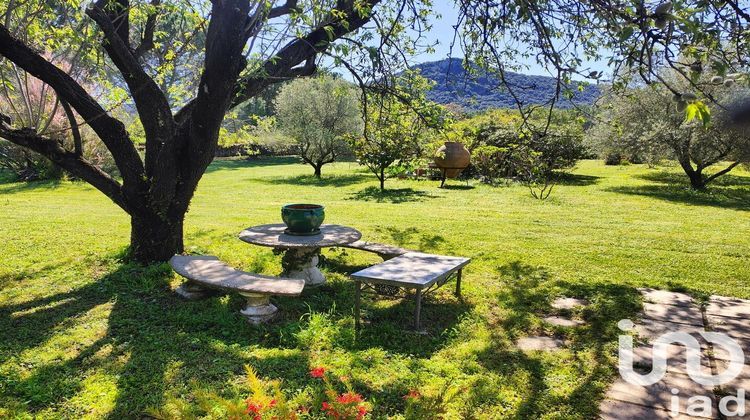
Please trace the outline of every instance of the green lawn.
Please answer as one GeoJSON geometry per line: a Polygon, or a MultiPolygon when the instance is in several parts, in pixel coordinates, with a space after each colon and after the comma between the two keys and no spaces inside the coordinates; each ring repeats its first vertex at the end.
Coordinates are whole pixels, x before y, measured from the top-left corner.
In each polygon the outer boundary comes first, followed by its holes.
{"type": "Polygon", "coordinates": [[[380,194],[375,178],[351,163],[326,166],[323,181],[310,178],[311,169],[288,159],[216,162],[202,181],[186,221],[186,245],[191,252],[214,254],[239,268],[271,274],[280,272],[279,258],[269,249],[242,244],[236,236],[246,226],[280,221],[279,206],[292,202],[325,203],[327,222],[357,227],[366,239],[432,252],[473,257],[464,277],[464,302],[455,299],[447,286],[426,301],[423,318],[430,335],[406,334],[402,328],[411,315],[412,304],[399,301],[367,301],[363,333],[355,339],[352,318],[353,286],[345,274],[380,259],[357,251],[325,250],[328,284],[297,299],[277,299],[284,315],[271,326],[251,327],[237,314],[244,301],[235,295],[194,302],[181,301],[171,291],[180,282],[166,266],[143,268],[121,263],[129,234],[128,218],[102,195],[82,183],[0,183],[0,369],[0,417],[132,417],[180,400],[192,407],[201,391],[215,391],[227,397],[244,395],[243,366],[249,363],[264,377],[282,379],[290,395],[310,385],[309,367],[323,364],[335,373],[349,376],[355,389],[375,405],[374,417],[398,416],[404,409],[403,395],[413,387],[429,397],[447,389],[455,396],[444,404],[448,417],[514,418],[592,418],[599,400],[616,373],[617,320],[636,315],[640,304],[635,287],[644,286],[684,290],[701,297],[711,293],[750,298],[750,175],[739,170],[705,193],[690,192],[677,168],[650,169],[640,165],[608,167],[597,161],[583,161],[546,202],[534,200],[523,186],[493,187],[452,182],[449,189],[439,189],[436,181],[388,180],[389,193],[380,194]],[[553,312],[548,303],[559,295],[585,297],[593,304],[572,315],[586,320],[588,326],[577,330],[546,326],[540,319],[553,312]],[[549,331],[569,340],[569,348],[552,354],[519,352],[513,348],[517,337],[549,331]]]}

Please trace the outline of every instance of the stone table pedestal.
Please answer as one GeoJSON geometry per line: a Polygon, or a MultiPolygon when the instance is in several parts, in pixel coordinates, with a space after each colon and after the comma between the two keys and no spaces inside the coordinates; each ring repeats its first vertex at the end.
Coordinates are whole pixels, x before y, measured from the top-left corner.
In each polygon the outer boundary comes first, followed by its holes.
{"type": "Polygon", "coordinates": [[[285,233],[286,225],[282,224],[270,224],[252,227],[244,230],[240,233],[239,238],[247,243],[274,248],[274,252],[283,254],[282,260],[283,276],[287,277],[304,279],[307,286],[318,286],[325,283],[325,278],[318,268],[320,249],[326,247],[333,247],[345,245],[358,241],[361,237],[361,233],[354,228],[338,225],[321,225],[320,234],[309,236],[296,236],[285,233]]]}

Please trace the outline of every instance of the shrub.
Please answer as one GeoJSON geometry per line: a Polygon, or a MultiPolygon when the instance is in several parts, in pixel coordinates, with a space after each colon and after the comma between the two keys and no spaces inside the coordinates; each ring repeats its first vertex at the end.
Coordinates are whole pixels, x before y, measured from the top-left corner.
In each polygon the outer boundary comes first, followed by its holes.
{"type": "Polygon", "coordinates": [[[473,151],[472,158],[472,162],[474,169],[481,180],[486,183],[493,184],[499,179],[507,174],[501,169],[506,166],[503,162],[507,160],[508,149],[494,146],[480,146],[473,151]]]}
{"type": "Polygon", "coordinates": [[[621,164],[623,160],[623,156],[621,153],[617,152],[611,152],[607,154],[606,155],[604,161],[605,161],[605,165],[619,165],[621,164]]]}
{"type": "Polygon", "coordinates": [[[58,179],[62,177],[63,173],[61,169],[55,165],[49,160],[34,152],[27,149],[4,140],[0,140],[0,167],[8,171],[17,179],[21,181],[32,181],[44,179],[58,179]]]}
{"type": "Polygon", "coordinates": [[[583,132],[581,123],[573,113],[559,111],[553,114],[550,126],[543,129],[530,130],[529,125],[533,127],[542,126],[540,121],[536,121],[537,117],[530,116],[526,126],[520,114],[509,111],[496,110],[453,124],[451,133],[455,140],[462,141],[472,153],[472,163],[477,174],[483,182],[494,184],[501,178],[527,179],[530,173],[529,162],[535,162],[540,167],[531,172],[550,177],[553,171],[559,171],[573,167],[578,160],[586,157],[588,153],[583,144],[583,132]]]}
{"type": "MultiPolygon", "coordinates": [[[[260,420],[267,419],[286,420],[309,419],[362,420],[367,418],[374,406],[352,388],[348,377],[334,375],[329,369],[323,366],[312,366],[308,374],[312,382],[309,386],[291,393],[283,389],[283,381],[277,380],[261,379],[252,367],[246,366],[246,383],[250,393],[245,397],[225,398],[213,392],[198,392],[193,396],[197,406],[176,398],[169,398],[162,408],[153,408],[146,411],[149,416],[158,419],[171,419],[194,418],[206,416],[213,418],[228,418],[240,420],[260,420]]],[[[403,418],[410,420],[430,418],[440,418],[445,412],[446,405],[458,395],[458,390],[448,383],[433,396],[424,395],[417,389],[409,389],[403,397],[405,408],[403,418]]]]}

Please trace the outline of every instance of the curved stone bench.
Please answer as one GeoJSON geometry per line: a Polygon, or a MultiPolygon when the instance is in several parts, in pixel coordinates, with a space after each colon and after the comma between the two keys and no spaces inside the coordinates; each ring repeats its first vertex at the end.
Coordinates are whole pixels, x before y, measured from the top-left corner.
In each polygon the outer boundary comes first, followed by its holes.
{"type": "Polygon", "coordinates": [[[355,242],[340,246],[342,247],[361,250],[378,254],[383,260],[388,260],[405,254],[413,251],[406,249],[389,245],[365,241],[355,241],[355,242]]]}
{"type": "Polygon", "coordinates": [[[251,323],[256,324],[268,321],[273,318],[278,310],[270,301],[270,296],[297,296],[301,294],[305,284],[304,280],[266,276],[237,270],[222,262],[216,256],[190,256],[174,255],[169,262],[174,271],[188,280],[176,289],[176,293],[187,299],[197,299],[205,296],[212,290],[236,292],[243,296],[247,299],[247,305],[241,312],[251,323]]]}

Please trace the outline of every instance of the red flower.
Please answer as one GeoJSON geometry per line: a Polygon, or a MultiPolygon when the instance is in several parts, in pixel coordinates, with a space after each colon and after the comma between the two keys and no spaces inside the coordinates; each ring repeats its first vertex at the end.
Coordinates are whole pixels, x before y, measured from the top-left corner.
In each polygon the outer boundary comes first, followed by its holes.
{"type": "Polygon", "coordinates": [[[408,400],[409,399],[417,399],[421,397],[421,395],[419,391],[412,389],[413,390],[409,390],[409,391],[403,398],[408,400]]]}
{"type": "Polygon", "coordinates": [[[360,405],[358,408],[358,412],[357,419],[360,420],[364,418],[367,414],[368,413],[367,409],[364,405],[360,405]]]}
{"type": "Polygon", "coordinates": [[[350,391],[346,393],[342,394],[338,397],[337,396],[337,401],[342,404],[354,404],[363,402],[363,399],[361,395],[355,393],[350,391]]]}
{"type": "Polygon", "coordinates": [[[269,408],[271,408],[276,406],[277,402],[275,399],[273,399],[269,402],[268,407],[269,408]]]}
{"type": "Polygon", "coordinates": [[[326,370],[325,368],[321,366],[322,367],[316,367],[310,370],[310,376],[314,378],[323,378],[324,374],[326,370]]]}
{"type": "Polygon", "coordinates": [[[262,405],[254,402],[250,400],[247,401],[247,406],[246,413],[251,414],[258,414],[262,409],[262,405]]]}

